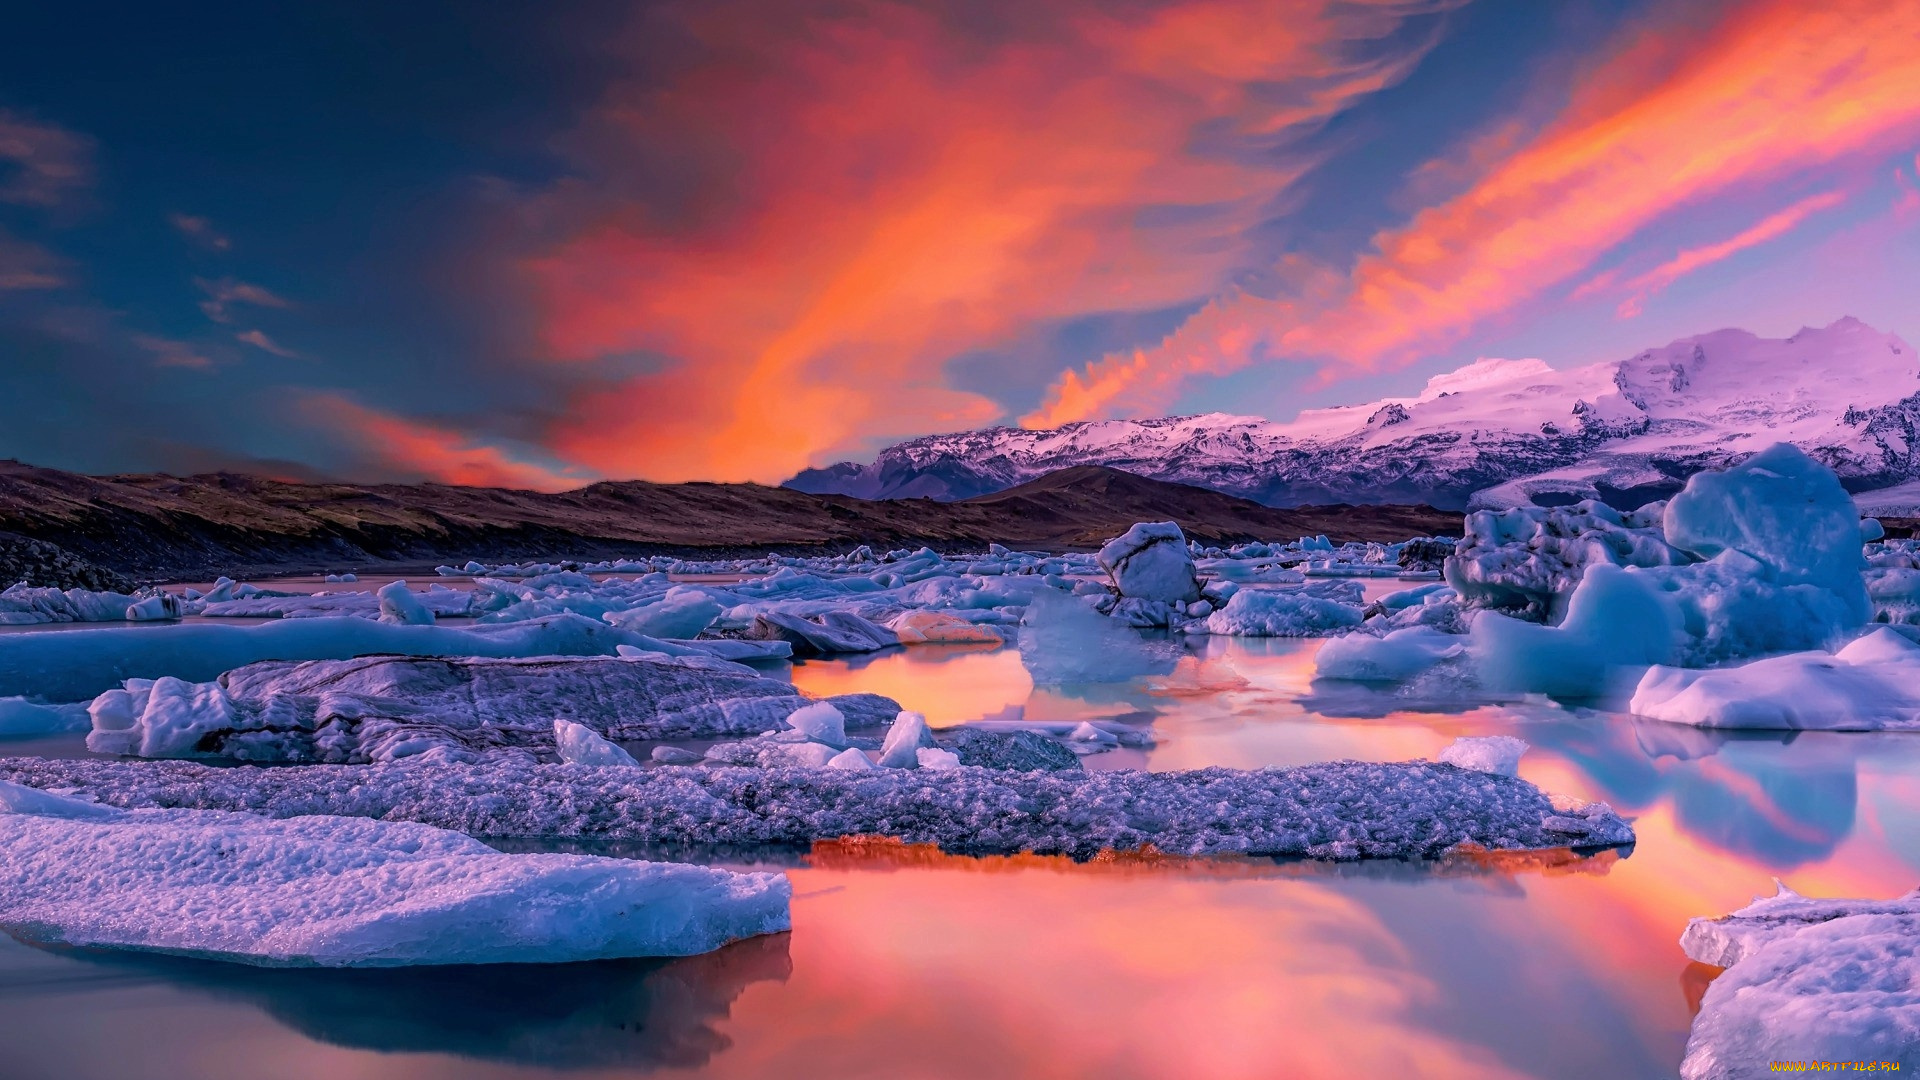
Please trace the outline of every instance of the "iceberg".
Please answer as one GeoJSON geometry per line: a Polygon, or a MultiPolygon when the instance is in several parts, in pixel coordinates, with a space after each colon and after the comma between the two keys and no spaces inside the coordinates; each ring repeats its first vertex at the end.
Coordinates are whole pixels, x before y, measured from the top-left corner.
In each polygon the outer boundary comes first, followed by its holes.
{"type": "Polygon", "coordinates": [[[1564,697],[1592,697],[1607,689],[1616,671],[1624,667],[1671,661],[1680,637],[1679,617],[1648,580],[1630,571],[1604,563],[1590,567],[1574,592],[1561,626],[1545,626],[1483,610],[1472,623],[1470,649],[1482,682],[1493,689],[1544,693],[1564,697]]]}
{"type": "Polygon", "coordinates": [[[1104,545],[1096,557],[1099,566],[1107,573],[1120,596],[1128,598],[1184,603],[1200,599],[1200,587],[1185,536],[1176,522],[1135,523],[1127,532],[1104,545]]]}
{"type": "Polygon", "coordinates": [[[1465,769],[1510,776],[1517,775],[1518,763],[1530,746],[1523,740],[1509,736],[1459,737],[1441,752],[1438,761],[1465,769]]]}
{"type": "Polygon", "coordinates": [[[430,964],[552,963],[621,957],[689,955],[711,951],[733,940],[788,929],[791,886],[781,875],[577,855],[501,853],[461,833],[405,822],[314,815],[274,820],[245,813],[174,809],[118,811],[38,792],[43,801],[9,800],[0,836],[0,924],[22,938],[71,946],[149,951],[269,966],[382,967],[430,964]]]}
{"type": "Polygon", "coordinates": [[[1278,591],[1242,589],[1233,594],[1223,608],[1210,614],[1206,619],[1189,627],[1189,632],[1199,631],[1220,635],[1283,637],[1303,637],[1324,636],[1356,628],[1363,623],[1363,615],[1359,607],[1297,591],[1278,591]]]}
{"type": "Polygon", "coordinates": [[[762,611],[756,615],[747,636],[757,640],[784,641],[791,644],[793,655],[803,657],[848,653],[872,652],[900,644],[899,637],[894,632],[850,612],[829,609],[816,621],[798,615],[772,611],[762,611]]]}
{"type": "Polygon", "coordinates": [[[405,580],[397,580],[377,589],[380,622],[394,625],[429,626],[434,624],[436,616],[407,586],[405,580]]]}
{"type": "Polygon", "coordinates": [[[1684,1080],[1732,1080],[1773,1072],[1772,1062],[1878,1062],[1877,1072],[1920,1067],[1920,950],[1920,890],[1888,901],[1807,898],[1779,885],[1777,893],[1721,918],[1693,918],[1681,939],[1682,949],[1695,961],[1727,969],[1709,985],[1694,1023],[1680,1071],[1684,1080]]]}
{"type": "Polygon", "coordinates": [[[563,719],[555,719],[554,730],[557,752],[561,761],[568,764],[625,767],[637,767],[639,763],[625,750],[583,725],[563,719]]]}
{"type": "Polygon", "coordinates": [[[0,779],[41,789],[58,789],[124,808],[161,806],[251,812],[274,818],[318,813],[422,824],[484,836],[597,836],[672,844],[803,845],[850,835],[891,836],[960,853],[1052,852],[1081,858],[1151,845],[1162,853],[1296,856],[1329,860],[1435,858],[1468,844],[1495,851],[1614,846],[1633,842],[1632,828],[1605,805],[1549,796],[1527,780],[1426,762],[1380,763],[1340,762],[1246,771],[1218,768],[1179,772],[1008,771],[935,765],[937,751],[926,749],[917,769],[739,768],[713,765],[677,768],[616,769],[514,762],[300,767],[216,767],[184,761],[0,759],[0,779]]]}
{"type": "Polygon", "coordinates": [[[36,702],[23,697],[0,698],[0,738],[24,737],[87,730],[90,720],[84,706],[78,704],[50,705],[36,702]]]}
{"type": "Polygon", "coordinates": [[[87,700],[132,678],[151,679],[169,676],[192,682],[210,681],[226,671],[261,661],[341,660],[375,654],[482,657],[584,656],[613,655],[619,644],[645,645],[646,639],[580,616],[566,614],[495,627],[392,626],[361,618],[326,618],[277,620],[258,625],[193,624],[164,627],[115,627],[0,635],[0,696],[37,695],[54,702],[87,700]]]}
{"type": "Polygon", "coordinates": [[[709,737],[767,731],[808,705],[851,717],[857,726],[878,726],[899,712],[899,703],[877,695],[854,694],[815,704],[790,684],[711,657],[642,654],[627,658],[546,657],[511,659],[376,656],[343,661],[263,662],[236,669],[211,682],[191,683],[179,679],[135,680],[97,696],[89,708],[93,726],[86,743],[94,752],[158,758],[209,757],[272,762],[357,764],[435,754],[466,761],[504,754],[538,758],[556,753],[556,719],[582,725],[598,737],[628,740],[709,737]]]}
{"type": "Polygon", "coordinates": [[[1365,634],[1352,634],[1330,640],[1321,646],[1315,657],[1316,677],[1361,682],[1404,682],[1446,660],[1464,654],[1466,650],[1461,637],[1418,625],[1392,631],[1378,638],[1365,634]]]}
{"type": "Polygon", "coordinates": [[[1807,652],[1760,659],[1734,667],[1699,670],[1654,666],[1639,681],[1628,708],[1632,713],[1653,719],[1708,728],[1859,731],[1920,729],[1920,647],[1890,628],[1879,628],[1833,653],[1807,652]]]}
{"type": "Polygon", "coordinates": [[[704,590],[689,586],[671,587],[658,601],[640,607],[609,613],[601,616],[608,622],[625,630],[657,638],[695,638],[723,613],[723,605],[704,590]]]}

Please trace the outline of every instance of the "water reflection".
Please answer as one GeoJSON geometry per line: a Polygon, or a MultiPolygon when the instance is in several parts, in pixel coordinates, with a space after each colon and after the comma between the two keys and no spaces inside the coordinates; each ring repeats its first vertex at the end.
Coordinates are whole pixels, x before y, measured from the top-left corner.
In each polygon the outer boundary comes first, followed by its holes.
{"type": "Polygon", "coordinates": [[[55,955],[76,963],[40,967],[0,980],[0,1000],[158,983],[260,1010],[304,1037],[333,1046],[386,1053],[447,1054],[484,1061],[572,1070],[616,1068],[625,1073],[701,1068],[732,1044],[719,1027],[742,992],[753,983],[786,981],[792,971],[788,933],[749,939],[704,956],[667,960],[620,960],[551,965],[438,966],[376,970],[270,969],[221,962],[93,950],[58,950],[55,955]]]}

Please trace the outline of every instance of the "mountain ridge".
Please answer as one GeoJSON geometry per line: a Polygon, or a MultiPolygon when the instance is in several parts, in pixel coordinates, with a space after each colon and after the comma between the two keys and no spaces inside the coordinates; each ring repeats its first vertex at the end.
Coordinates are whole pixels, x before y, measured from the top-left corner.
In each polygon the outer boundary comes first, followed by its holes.
{"type": "Polygon", "coordinates": [[[848,462],[802,472],[785,484],[795,490],[869,498],[916,496],[964,500],[1064,468],[1093,464],[1203,487],[1270,505],[1424,503],[1451,509],[1557,504],[1592,497],[1628,507],[1669,495],[1701,468],[1722,468],[1776,441],[1795,442],[1834,468],[1854,491],[1889,487],[1920,477],[1920,360],[1907,342],[1848,317],[1780,339],[1766,339],[1742,330],[1721,330],[1682,339],[1625,359],[1556,370],[1539,360],[1482,359],[1432,378],[1418,395],[1305,411],[1289,423],[1227,414],[1083,422],[1048,430],[998,428],[923,437],[885,448],[870,465],[848,462]]]}
{"type": "Polygon", "coordinates": [[[216,574],[271,574],[382,567],[409,573],[451,560],[600,559],[665,554],[719,557],[777,552],[840,552],[859,544],[979,549],[992,542],[1048,550],[1093,549],[1139,520],[1174,520],[1202,542],[1281,540],[1323,533],[1341,539],[1389,541],[1459,531],[1460,517],[1425,507],[1323,507],[1278,510],[1209,490],[1155,480],[1101,467],[1086,467],[967,503],[912,499],[870,501],[749,484],[605,482],[558,494],[434,484],[308,484],[224,472],[186,477],[151,474],[94,477],[0,461],[0,532],[38,541],[112,571],[148,580],[206,580],[216,574]]]}

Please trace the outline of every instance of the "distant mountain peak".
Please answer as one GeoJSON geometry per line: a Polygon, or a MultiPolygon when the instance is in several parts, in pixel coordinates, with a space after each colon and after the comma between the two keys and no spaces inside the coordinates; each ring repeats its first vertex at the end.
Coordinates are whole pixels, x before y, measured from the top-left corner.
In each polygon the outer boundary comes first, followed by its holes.
{"type": "Polygon", "coordinates": [[[1603,498],[1626,506],[1667,495],[1699,468],[1721,466],[1781,440],[1800,445],[1831,465],[1856,489],[1885,487],[1920,478],[1920,366],[1909,344],[1849,316],[1778,340],[1731,328],[1683,338],[1622,360],[1558,370],[1538,359],[1484,358],[1430,378],[1418,395],[1304,411],[1289,423],[1227,414],[1081,422],[1050,430],[992,429],[931,436],[889,446],[870,464],[843,463],[803,472],[787,483],[798,490],[873,498],[926,496],[958,500],[1002,490],[1062,468],[1095,464],[1284,506],[1318,503],[1424,503],[1453,508],[1603,498]]]}

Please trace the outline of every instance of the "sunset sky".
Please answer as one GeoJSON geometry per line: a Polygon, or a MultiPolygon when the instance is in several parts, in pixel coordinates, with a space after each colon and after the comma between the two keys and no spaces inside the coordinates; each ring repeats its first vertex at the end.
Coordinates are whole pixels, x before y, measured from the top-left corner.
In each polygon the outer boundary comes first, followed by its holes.
{"type": "Polygon", "coordinates": [[[1876,0],[1208,0],[1204,2],[700,0],[651,4],[27,5],[9,15],[0,61],[0,456],[88,472],[245,470],[285,477],[415,479],[559,489],[601,478],[778,480],[915,435],[980,426],[1219,411],[1289,419],[1304,407],[1370,399],[1485,355],[1586,364],[1728,325],[1777,336],[1850,314],[1914,340],[1920,328],[1920,4],[1876,0]]]}

